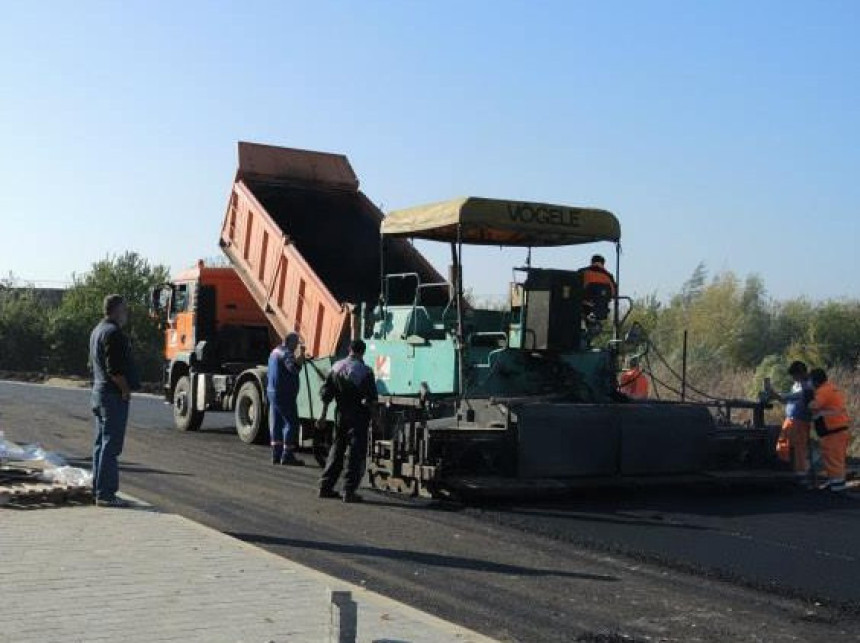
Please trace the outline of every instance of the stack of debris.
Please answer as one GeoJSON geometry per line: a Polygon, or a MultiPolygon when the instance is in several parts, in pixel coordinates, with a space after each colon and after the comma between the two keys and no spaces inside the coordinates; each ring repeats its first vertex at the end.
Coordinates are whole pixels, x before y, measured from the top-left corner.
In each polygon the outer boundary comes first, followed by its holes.
{"type": "Polygon", "coordinates": [[[90,471],[70,466],[60,455],[46,451],[38,445],[20,445],[5,438],[0,430],[0,505],[21,506],[25,505],[54,504],[77,501],[90,501],[92,491],[92,475],[90,471]]]}

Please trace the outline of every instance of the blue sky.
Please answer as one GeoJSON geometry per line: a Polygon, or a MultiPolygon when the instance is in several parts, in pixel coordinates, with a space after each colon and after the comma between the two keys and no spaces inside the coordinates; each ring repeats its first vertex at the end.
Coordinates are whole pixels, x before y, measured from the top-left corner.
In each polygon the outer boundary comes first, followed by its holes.
{"type": "MultiPolygon", "coordinates": [[[[218,252],[216,243],[239,139],[347,153],[367,195],[386,210],[467,194],[609,208],[621,218],[624,247],[623,291],[669,295],[704,261],[712,272],[759,273],[773,296],[858,297],[860,169],[860,2],[610,2],[398,1],[317,2],[153,2],[5,3],[0,31],[0,223],[3,233],[0,271],[32,280],[64,280],[104,255],[130,249],[177,269],[218,252]]],[[[466,279],[478,294],[504,292],[510,266],[521,264],[523,252],[489,248],[467,254],[466,279]]],[[[571,248],[537,253],[538,264],[578,268],[594,248],[571,248]]],[[[427,246],[428,257],[444,269],[447,249],[427,246]]]]}

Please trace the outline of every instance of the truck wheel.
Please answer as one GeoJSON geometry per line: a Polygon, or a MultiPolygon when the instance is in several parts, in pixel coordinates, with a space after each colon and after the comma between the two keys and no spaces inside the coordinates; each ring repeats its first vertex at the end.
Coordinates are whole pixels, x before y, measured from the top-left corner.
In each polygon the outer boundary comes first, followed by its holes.
{"type": "Polygon", "coordinates": [[[191,381],[189,376],[186,375],[179,378],[175,386],[173,397],[173,412],[175,427],[181,431],[195,431],[199,429],[203,420],[204,412],[192,409],[191,388],[191,381]]]}
{"type": "Polygon", "coordinates": [[[269,440],[268,428],[264,424],[266,416],[260,391],[255,382],[247,381],[239,390],[235,405],[235,422],[237,434],[242,441],[248,444],[266,444],[269,440]]]}

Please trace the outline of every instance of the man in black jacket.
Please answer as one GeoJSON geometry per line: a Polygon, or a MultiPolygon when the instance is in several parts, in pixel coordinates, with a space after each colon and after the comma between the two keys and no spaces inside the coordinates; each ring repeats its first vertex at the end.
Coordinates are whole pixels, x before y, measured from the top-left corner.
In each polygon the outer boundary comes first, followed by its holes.
{"type": "Polygon", "coordinates": [[[356,492],[364,474],[368,437],[368,431],[372,415],[372,409],[378,399],[373,371],[362,361],[367,346],[361,339],[351,342],[349,356],[335,364],[328,375],[322,388],[321,395],[324,405],[320,422],[324,422],[330,404],[333,400],[337,403],[334,437],[325,468],[320,479],[319,498],[334,498],[341,497],[333,489],[343,469],[344,456],[348,457],[344,485],[343,501],[349,503],[360,502],[361,498],[356,492]]]}

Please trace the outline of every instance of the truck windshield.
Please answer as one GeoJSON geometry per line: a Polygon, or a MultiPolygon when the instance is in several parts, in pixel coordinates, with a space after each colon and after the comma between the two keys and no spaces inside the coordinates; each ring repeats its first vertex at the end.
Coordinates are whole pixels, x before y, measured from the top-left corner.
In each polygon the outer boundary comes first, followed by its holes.
{"type": "Polygon", "coordinates": [[[188,284],[181,284],[174,287],[170,310],[171,317],[179,313],[187,312],[190,307],[189,288],[188,284]]]}

